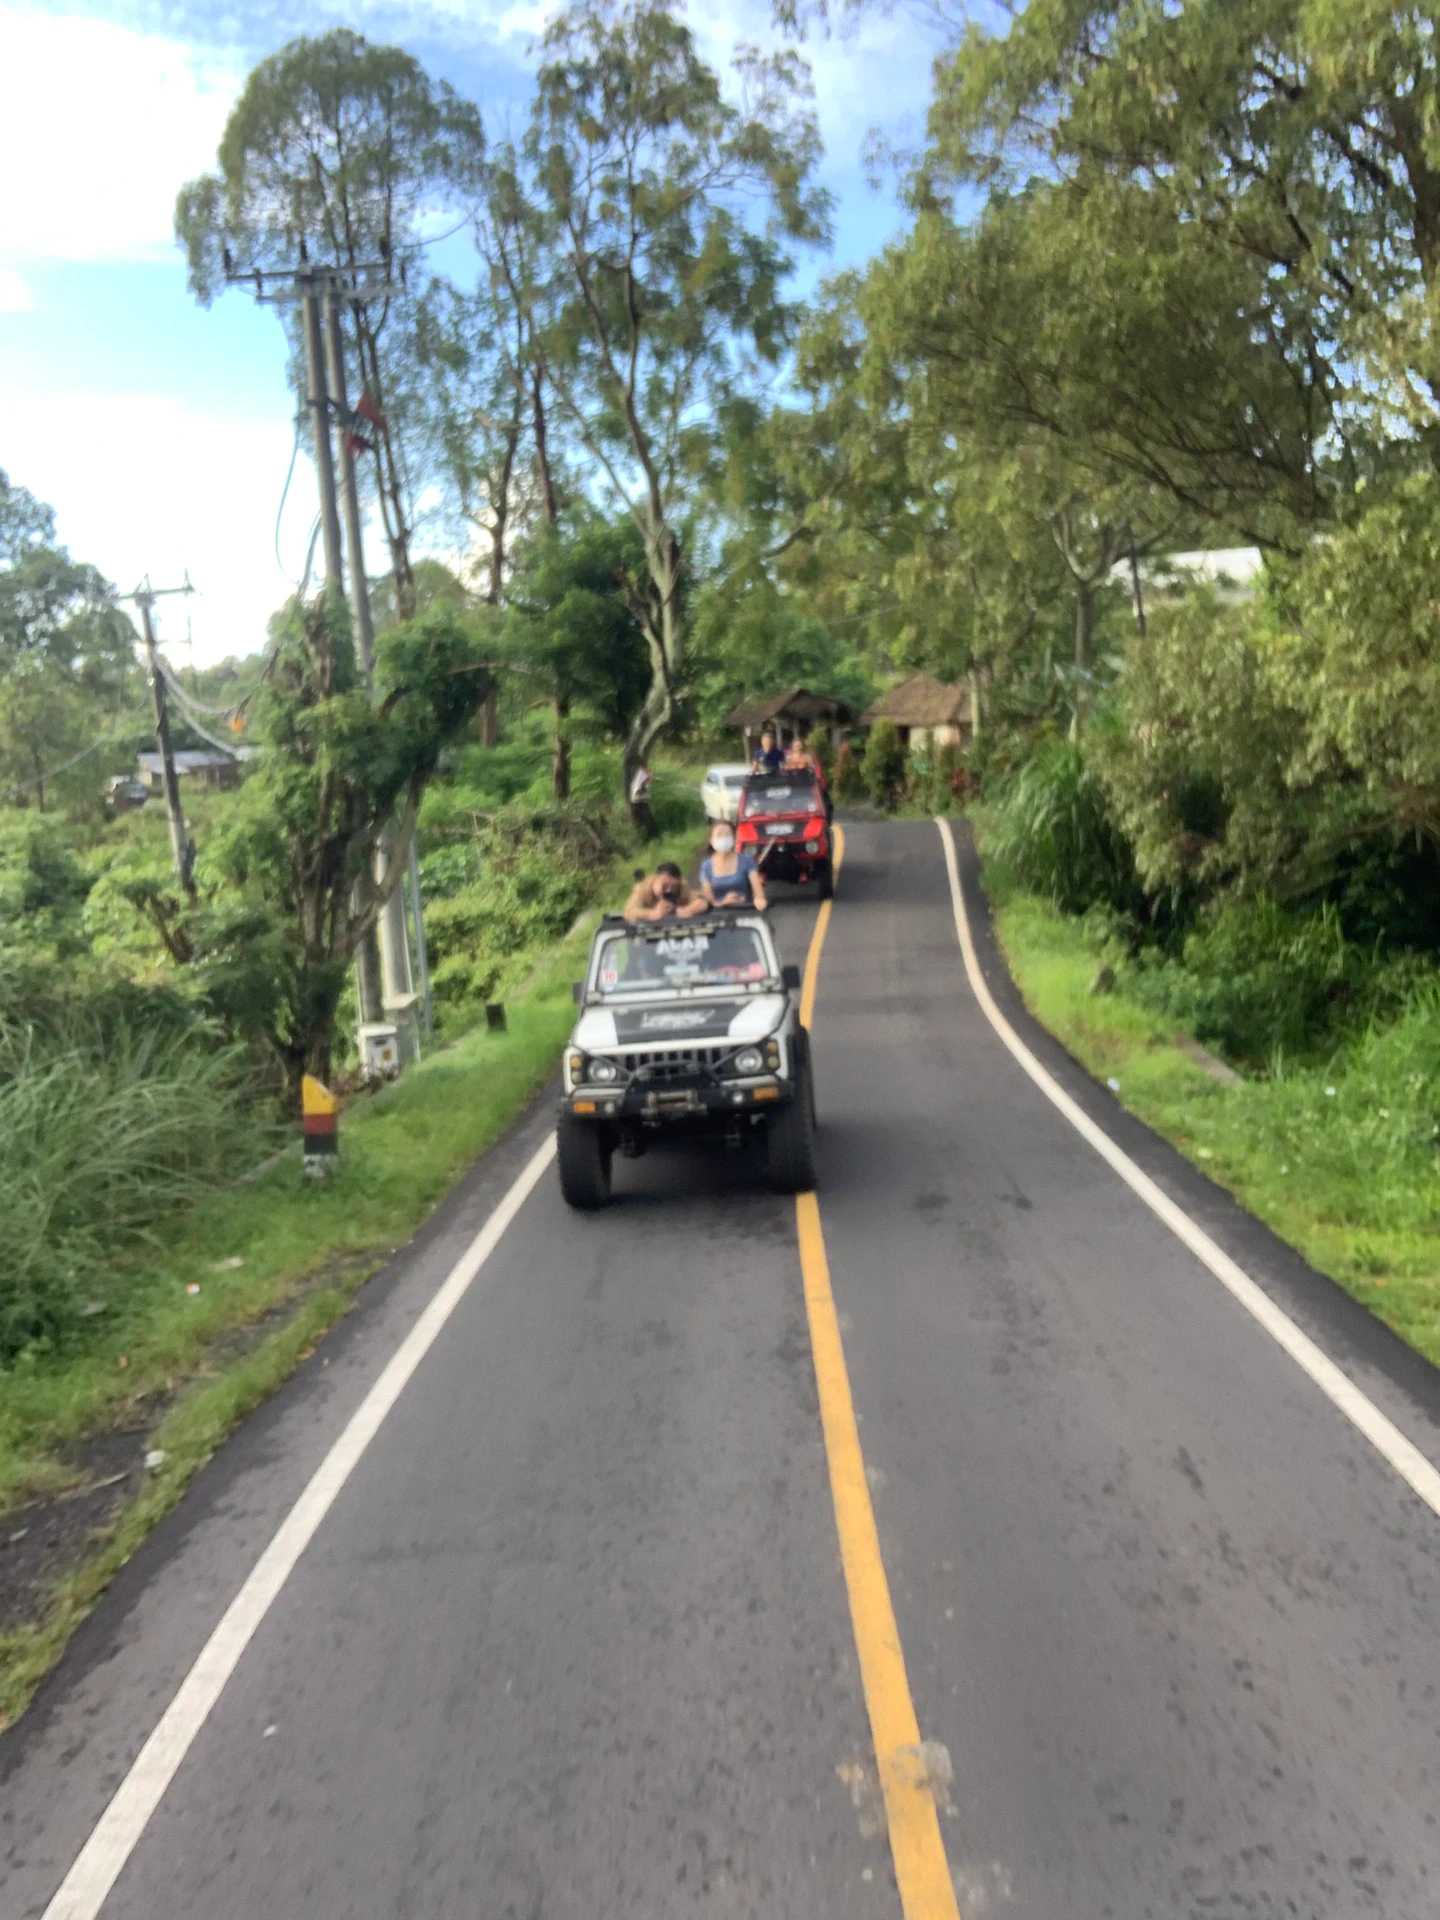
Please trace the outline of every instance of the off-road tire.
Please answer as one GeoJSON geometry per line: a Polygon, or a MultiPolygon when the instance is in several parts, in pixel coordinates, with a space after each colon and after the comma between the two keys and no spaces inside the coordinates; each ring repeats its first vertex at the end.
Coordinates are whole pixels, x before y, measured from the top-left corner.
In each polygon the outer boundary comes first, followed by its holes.
{"type": "Polygon", "coordinates": [[[827,858],[817,869],[817,888],[818,898],[822,901],[831,900],[834,894],[834,874],[833,859],[827,858]]]}
{"type": "Polygon", "coordinates": [[[770,1118],[767,1124],[768,1181],[775,1191],[789,1194],[812,1191],[816,1187],[815,1140],[816,1121],[813,1076],[807,1042],[798,1053],[795,1098],[770,1118]]]}
{"type": "Polygon", "coordinates": [[[563,1113],[557,1127],[558,1170],[562,1196],[571,1207],[592,1212],[603,1207],[611,1200],[613,1142],[602,1127],[563,1113]]]}

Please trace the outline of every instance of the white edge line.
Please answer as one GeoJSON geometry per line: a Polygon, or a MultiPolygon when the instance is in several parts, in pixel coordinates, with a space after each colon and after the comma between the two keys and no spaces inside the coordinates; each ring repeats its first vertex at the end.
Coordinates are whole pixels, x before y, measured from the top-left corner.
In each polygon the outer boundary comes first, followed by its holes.
{"type": "Polygon", "coordinates": [[[1438,1518],[1440,1514],[1440,1470],[1395,1425],[1354,1382],[1195,1221],[1148,1176],[1062,1088],[1017,1035],[994,1000],[978,963],[959,875],[953,835],[948,820],[936,819],[944,849],[956,927],[969,983],[993,1029],[1026,1074],[1104,1160],[1284,1350],[1438,1518]]]}
{"type": "Polygon", "coordinates": [[[556,1138],[550,1134],[530,1159],[414,1323],[291,1508],[202,1649],[43,1914],[42,1920],[95,1920],[195,1738],[222,1693],[247,1646],[354,1469],[414,1373],[553,1158],[556,1138]]]}

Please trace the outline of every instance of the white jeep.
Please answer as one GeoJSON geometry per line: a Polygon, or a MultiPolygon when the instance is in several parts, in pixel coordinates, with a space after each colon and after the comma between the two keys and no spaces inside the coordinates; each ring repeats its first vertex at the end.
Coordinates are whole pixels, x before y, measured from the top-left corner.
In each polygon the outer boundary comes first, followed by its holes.
{"type": "Polygon", "coordinates": [[[558,1117],[558,1167],[562,1194],[571,1206],[593,1210],[609,1201],[614,1151],[635,1157],[660,1133],[710,1133],[737,1143],[763,1129],[770,1183],[781,1192],[813,1189],[815,1108],[809,1037],[798,1016],[799,969],[779,960],[769,923],[759,911],[726,911],[700,917],[637,923],[607,917],[595,934],[585,980],[574,989],[581,1010],[563,1061],[563,1096],[558,1117]]]}

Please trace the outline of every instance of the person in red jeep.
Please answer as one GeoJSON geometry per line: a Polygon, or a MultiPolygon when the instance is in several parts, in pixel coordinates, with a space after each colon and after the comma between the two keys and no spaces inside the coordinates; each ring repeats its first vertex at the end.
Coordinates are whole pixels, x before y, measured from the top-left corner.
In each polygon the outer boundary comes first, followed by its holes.
{"type": "Polygon", "coordinates": [[[743,789],[736,840],[739,851],[753,855],[767,878],[808,886],[812,880],[821,899],[832,897],[834,868],[830,826],[824,790],[812,771],[782,771],[771,774],[751,774],[743,789]]]}

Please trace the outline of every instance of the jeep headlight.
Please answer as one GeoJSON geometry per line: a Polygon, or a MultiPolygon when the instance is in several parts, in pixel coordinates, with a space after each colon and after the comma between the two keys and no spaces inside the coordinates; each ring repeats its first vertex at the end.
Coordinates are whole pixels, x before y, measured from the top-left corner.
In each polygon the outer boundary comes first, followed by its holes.
{"type": "Polygon", "coordinates": [[[620,1077],[619,1067],[613,1059],[599,1058],[589,1061],[588,1078],[593,1084],[604,1085],[614,1084],[620,1077]]]}
{"type": "Polygon", "coordinates": [[[752,1076],[763,1072],[765,1064],[764,1057],[759,1047],[746,1047],[735,1055],[732,1065],[735,1073],[744,1076],[752,1076]]]}

